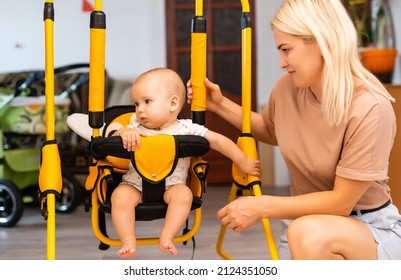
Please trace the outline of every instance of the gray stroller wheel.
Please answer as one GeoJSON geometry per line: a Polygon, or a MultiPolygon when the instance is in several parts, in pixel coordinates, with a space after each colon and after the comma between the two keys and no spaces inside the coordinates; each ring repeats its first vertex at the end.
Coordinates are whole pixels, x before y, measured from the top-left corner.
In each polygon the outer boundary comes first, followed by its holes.
{"type": "Polygon", "coordinates": [[[23,213],[24,206],[21,193],[19,189],[11,182],[6,180],[0,179],[0,227],[11,227],[15,225],[20,219],[23,213]]]}
{"type": "Polygon", "coordinates": [[[69,173],[63,170],[62,173],[62,189],[60,195],[60,199],[57,198],[55,208],[58,213],[70,213],[74,211],[81,201],[81,185],[75,177],[69,173]]]}

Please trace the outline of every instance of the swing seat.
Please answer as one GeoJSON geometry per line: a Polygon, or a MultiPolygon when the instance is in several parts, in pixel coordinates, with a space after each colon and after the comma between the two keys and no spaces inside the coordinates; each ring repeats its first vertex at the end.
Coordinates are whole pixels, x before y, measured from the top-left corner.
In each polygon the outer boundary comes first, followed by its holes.
{"type": "MultiPolygon", "coordinates": [[[[199,136],[187,135],[159,135],[155,136],[141,137],[141,149],[137,152],[129,152],[123,148],[121,137],[117,136],[112,136],[104,138],[94,138],[89,144],[88,150],[91,156],[99,162],[103,163],[97,167],[109,169],[121,175],[127,172],[130,160],[134,167],[141,176],[143,184],[142,198],[143,202],[136,207],[136,219],[144,221],[164,218],[167,210],[167,206],[163,200],[163,196],[165,188],[165,178],[169,176],[174,170],[177,164],[178,158],[192,157],[190,166],[191,170],[188,184],[195,179],[195,183],[205,181],[207,172],[201,167],[207,167],[206,163],[198,158],[208,152],[209,148],[209,142],[204,138],[199,136]]],[[[201,206],[202,202],[201,198],[204,191],[205,183],[202,184],[193,184],[191,189],[194,196],[191,210],[197,209],[201,206]],[[201,186],[201,190],[197,189],[201,186]]],[[[109,213],[111,212],[111,205],[106,188],[102,190],[100,188],[104,187],[100,183],[98,195],[101,201],[100,210],[109,213]]],[[[86,184],[87,190],[90,189],[102,180],[97,173],[95,181],[89,179],[86,184]]],[[[105,177],[107,186],[114,185],[120,182],[120,176],[114,176],[112,179],[105,177]]]]}
{"type": "MultiPolygon", "coordinates": [[[[184,242],[193,237],[199,227],[201,215],[202,196],[206,189],[206,178],[209,166],[201,157],[209,151],[209,142],[201,136],[187,135],[160,135],[141,137],[141,149],[134,152],[129,152],[123,147],[121,137],[117,136],[111,136],[115,131],[129,123],[132,116],[135,112],[135,106],[127,106],[115,106],[104,109],[105,122],[100,131],[102,137],[91,137],[92,129],[88,126],[81,125],[88,123],[88,115],[76,113],[67,117],[67,122],[70,128],[76,133],[89,141],[87,153],[90,160],[89,173],[85,183],[86,192],[85,205],[85,211],[92,210],[92,226],[95,234],[101,242],[100,249],[104,250],[110,246],[118,246],[122,243],[116,239],[112,239],[107,236],[105,213],[110,214],[112,206],[110,199],[112,191],[121,181],[121,176],[126,173],[130,162],[141,176],[143,185],[142,196],[142,201],[135,209],[136,221],[147,221],[164,218],[167,210],[167,204],[162,200],[165,188],[165,178],[169,176],[175,168],[179,158],[190,157],[191,161],[187,182],[193,194],[193,201],[191,210],[195,210],[193,230],[185,229],[183,235],[175,238],[174,242],[184,242]]],[[[157,244],[158,238],[152,237],[137,239],[137,244],[157,244]]]]}

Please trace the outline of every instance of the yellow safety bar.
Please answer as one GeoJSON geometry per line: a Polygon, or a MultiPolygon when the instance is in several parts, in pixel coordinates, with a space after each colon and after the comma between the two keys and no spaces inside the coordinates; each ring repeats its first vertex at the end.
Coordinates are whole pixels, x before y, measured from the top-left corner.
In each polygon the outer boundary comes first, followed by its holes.
{"type": "Polygon", "coordinates": [[[44,10],[45,44],[45,99],[46,103],[45,107],[46,111],[46,140],[41,151],[41,165],[39,171],[39,187],[41,194],[41,210],[47,220],[47,259],[52,260],[56,259],[56,238],[55,234],[56,230],[55,213],[55,195],[61,193],[62,185],[61,165],[58,147],[55,138],[54,101],[54,40],[53,36],[54,16],[54,6],[52,0],[45,1],[44,10]]]}
{"type": "MultiPolygon", "coordinates": [[[[251,135],[251,60],[252,56],[251,45],[252,40],[251,25],[250,8],[248,0],[241,0],[242,8],[242,133],[237,142],[237,144],[245,153],[249,157],[254,159],[258,158],[256,143],[254,139],[251,135]]],[[[237,165],[233,164],[233,168],[232,170],[234,182],[231,189],[228,202],[234,201],[239,191],[250,190],[251,195],[260,196],[262,195],[260,184],[260,178],[255,176],[248,176],[248,178],[244,180],[241,171],[237,165]]],[[[272,260],[276,260],[279,259],[277,250],[270,225],[269,221],[266,217],[262,222],[266,239],[272,260]]],[[[216,249],[219,255],[225,259],[233,259],[222,247],[227,226],[222,224],[219,234],[216,249]]]]}
{"type": "Polygon", "coordinates": [[[89,80],[89,99],[88,103],[89,119],[89,124],[93,130],[92,137],[100,137],[100,129],[104,123],[104,105],[105,71],[105,53],[106,31],[106,17],[102,9],[102,0],[95,0],[94,10],[91,14],[90,19],[90,57],[89,80]]]}
{"type": "Polygon", "coordinates": [[[191,79],[193,91],[193,98],[191,104],[192,120],[196,123],[203,125],[205,124],[206,98],[206,88],[204,83],[206,76],[207,46],[207,42],[206,21],[203,15],[203,1],[195,1],[195,16],[192,21],[191,44],[191,79]]]}

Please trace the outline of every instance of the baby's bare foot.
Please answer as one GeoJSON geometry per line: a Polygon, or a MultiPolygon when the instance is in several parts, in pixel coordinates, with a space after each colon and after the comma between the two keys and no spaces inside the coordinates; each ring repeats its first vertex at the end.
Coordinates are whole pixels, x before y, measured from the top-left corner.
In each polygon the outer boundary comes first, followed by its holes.
{"type": "Polygon", "coordinates": [[[118,256],[122,257],[123,258],[131,258],[135,256],[136,254],[136,240],[134,239],[130,239],[123,242],[123,243],[120,249],[120,250],[117,251],[118,256]]]}
{"type": "Polygon", "coordinates": [[[173,242],[169,241],[160,241],[159,246],[159,250],[163,252],[165,252],[171,255],[177,255],[178,252],[177,251],[176,247],[175,247],[173,242]]]}

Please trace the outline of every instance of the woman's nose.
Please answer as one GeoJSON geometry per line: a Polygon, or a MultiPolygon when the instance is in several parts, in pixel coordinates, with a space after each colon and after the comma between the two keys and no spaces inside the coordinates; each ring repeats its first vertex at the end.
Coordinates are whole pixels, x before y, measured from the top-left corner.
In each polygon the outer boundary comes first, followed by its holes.
{"type": "Polygon", "coordinates": [[[288,67],[288,64],[285,59],[281,58],[280,57],[279,67],[282,69],[284,69],[288,67]]]}

